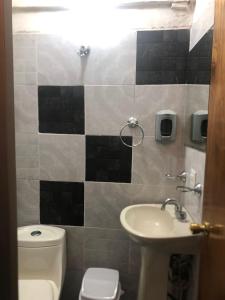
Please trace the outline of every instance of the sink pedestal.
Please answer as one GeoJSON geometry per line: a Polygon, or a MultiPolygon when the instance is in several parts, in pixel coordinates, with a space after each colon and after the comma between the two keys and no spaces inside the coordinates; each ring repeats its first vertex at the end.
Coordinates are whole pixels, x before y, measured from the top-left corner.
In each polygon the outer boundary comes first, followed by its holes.
{"type": "Polygon", "coordinates": [[[138,204],[124,208],[120,216],[121,224],[128,233],[131,239],[139,244],[141,248],[141,254],[142,258],[138,296],[138,300],[167,300],[168,282],[168,274],[171,253],[193,254],[199,251],[199,244],[201,240],[201,236],[193,235],[190,229],[190,223],[193,221],[187,211],[187,219],[183,222],[182,222],[176,218],[174,207],[168,206],[165,211],[161,211],[161,204],[138,204]]]}
{"type": "Polygon", "coordinates": [[[141,268],[140,275],[138,296],[138,300],[167,300],[168,280],[168,274],[170,258],[170,255],[167,253],[160,252],[160,250],[150,246],[151,247],[141,247],[141,268]]]}

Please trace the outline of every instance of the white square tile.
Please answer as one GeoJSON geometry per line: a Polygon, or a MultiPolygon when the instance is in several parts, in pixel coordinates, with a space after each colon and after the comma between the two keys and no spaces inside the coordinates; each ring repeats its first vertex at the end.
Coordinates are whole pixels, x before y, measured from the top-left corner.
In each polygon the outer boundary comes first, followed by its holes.
{"type": "Polygon", "coordinates": [[[17,208],[18,226],[22,226],[34,224],[39,224],[40,222],[40,194],[39,181],[35,180],[23,180],[19,179],[21,180],[17,180],[17,208]]]}
{"type": "MultiPolygon", "coordinates": [[[[204,186],[205,171],[205,167],[206,153],[203,152],[186,146],[185,151],[185,170],[190,174],[191,169],[194,169],[196,172],[196,181],[204,186]]],[[[184,204],[186,209],[188,210],[192,217],[195,222],[201,223],[202,221],[202,208],[204,196],[203,194],[200,196],[193,193],[185,193],[184,198],[184,204]]],[[[189,176],[186,185],[190,186],[189,180],[189,176]]]]}
{"type": "Polygon", "coordinates": [[[13,35],[13,47],[16,48],[35,48],[36,46],[36,35],[34,34],[20,34],[18,33],[13,35]]]}
{"type": "Polygon", "coordinates": [[[83,80],[82,66],[80,57],[76,54],[78,47],[71,37],[71,40],[55,35],[38,35],[38,85],[73,85],[82,84],[83,80]]]}
{"type": "Polygon", "coordinates": [[[15,85],[14,88],[14,92],[15,114],[15,128],[16,132],[31,133],[38,133],[38,100],[37,87],[35,86],[15,85]]]}
{"type": "Polygon", "coordinates": [[[37,85],[37,74],[34,72],[14,72],[14,84],[17,85],[37,85]]]}
{"type": "Polygon", "coordinates": [[[172,174],[178,174],[183,171],[184,165],[184,147],[182,142],[178,141],[175,143],[167,144],[165,145],[157,143],[153,137],[145,137],[143,144],[133,149],[132,175],[132,183],[144,184],[157,185],[161,185],[168,184],[168,179],[165,178],[165,174],[169,173],[172,174]]]}
{"type": "Polygon", "coordinates": [[[21,59],[17,59],[15,60],[14,58],[14,72],[19,73],[17,72],[28,73],[32,73],[36,72],[37,68],[36,67],[36,62],[31,59],[25,59],[27,60],[21,59]]]}
{"type": "Polygon", "coordinates": [[[167,109],[172,110],[177,114],[178,119],[177,132],[178,137],[183,133],[185,101],[187,85],[137,85],[135,88],[135,114],[143,128],[146,136],[155,136],[155,116],[158,111],[167,109]]]}
{"type": "Polygon", "coordinates": [[[13,38],[13,51],[14,61],[13,59],[14,67],[14,80],[15,84],[20,84],[33,85],[37,84],[37,56],[36,37],[35,35],[25,34],[16,34],[13,38]]]}
{"type": "Polygon", "coordinates": [[[39,179],[40,172],[39,171],[39,155],[38,136],[37,134],[23,133],[16,133],[16,168],[17,178],[22,179],[39,179]]]}
{"type": "Polygon", "coordinates": [[[85,86],[85,128],[86,134],[98,134],[115,135],[119,135],[120,129],[133,114],[134,106],[134,86],[123,85],[125,86],[85,86]]]}
{"type": "Polygon", "coordinates": [[[66,181],[75,182],[80,182],[84,181],[85,175],[85,136],[81,135],[45,134],[39,134],[40,154],[40,180],[66,181]]]}
{"type": "Polygon", "coordinates": [[[105,85],[124,84],[135,84],[136,70],[136,32],[127,32],[127,34],[122,37],[118,37],[118,41],[112,46],[104,47],[104,39],[102,42],[103,46],[94,46],[91,49],[90,55],[87,60],[86,68],[85,73],[85,84],[96,85],[101,84],[105,85]]]}

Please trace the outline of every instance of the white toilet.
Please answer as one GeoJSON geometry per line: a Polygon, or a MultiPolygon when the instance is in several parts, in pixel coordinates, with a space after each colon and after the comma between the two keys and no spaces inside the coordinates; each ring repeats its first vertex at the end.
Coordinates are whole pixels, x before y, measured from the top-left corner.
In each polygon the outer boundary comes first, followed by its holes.
{"type": "Polygon", "coordinates": [[[66,249],[65,230],[55,227],[40,225],[35,225],[31,226],[27,226],[18,228],[18,248],[19,280],[19,300],[59,300],[60,295],[64,279],[66,264],[66,249]]]}
{"type": "MultiPolygon", "coordinates": [[[[66,251],[65,230],[56,227],[40,225],[33,225],[18,228],[18,251],[19,273],[19,300],[59,300],[63,284],[66,265],[66,251]]],[[[119,300],[122,293],[119,280],[119,273],[117,270],[100,268],[89,268],[84,275],[80,292],[79,300],[119,300]]]]}

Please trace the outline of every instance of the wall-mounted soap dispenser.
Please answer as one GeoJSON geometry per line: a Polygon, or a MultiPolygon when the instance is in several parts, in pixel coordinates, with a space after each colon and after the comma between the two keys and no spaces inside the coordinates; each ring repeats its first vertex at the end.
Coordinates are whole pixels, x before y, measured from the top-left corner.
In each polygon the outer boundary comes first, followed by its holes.
{"type": "Polygon", "coordinates": [[[191,138],[192,142],[197,143],[205,143],[207,139],[208,118],[208,111],[206,110],[199,110],[192,114],[192,121],[191,138]]]}
{"type": "Polygon", "coordinates": [[[177,117],[175,112],[171,110],[162,110],[156,113],[155,126],[155,139],[157,142],[165,144],[168,143],[175,141],[176,137],[176,129],[177,117]]]}

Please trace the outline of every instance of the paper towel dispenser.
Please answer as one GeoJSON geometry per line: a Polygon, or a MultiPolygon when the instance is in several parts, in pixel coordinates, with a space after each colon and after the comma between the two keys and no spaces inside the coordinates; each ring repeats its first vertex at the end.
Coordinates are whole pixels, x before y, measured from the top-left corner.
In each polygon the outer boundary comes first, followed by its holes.
{"type": "Polygon", "coordinates": [[[191,138],[192,142],[197,143],[205,143],[207,139],[208,120],[208,111],[206,110],[199,110],[192,114],[192,121],[191,138]]]}
{"type": "Polygon", "coordinates": [[[174,111],[170,110],[162,110],[156,113],[155,126],[155,139],[157,142],[164,143],[164,144],[169,143],[175,141],[176,137],[176,114],[174,111]]]}

